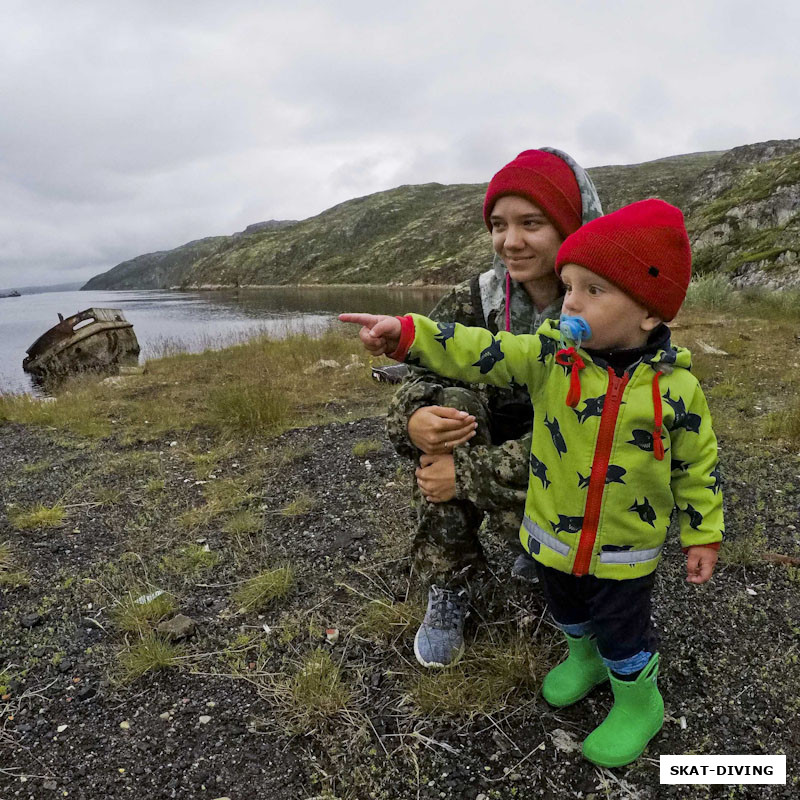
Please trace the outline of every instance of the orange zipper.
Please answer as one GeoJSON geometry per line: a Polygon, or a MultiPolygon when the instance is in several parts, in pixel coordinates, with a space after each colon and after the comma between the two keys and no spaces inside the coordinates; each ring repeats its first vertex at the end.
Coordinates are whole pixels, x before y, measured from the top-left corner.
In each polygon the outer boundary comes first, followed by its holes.
{"type": "Polygon", "coordinates": [[[591,469],[591,473],[584,512],[584,520],[572,572],[576,577],[588,574],[597,532],[611,450],[613,443],[616,424],[623,394],[630,377],[627,373],[621,378],[617,377],[613,369],[609,367],[609,383],[603,407],[596,446],[591,469]]]}

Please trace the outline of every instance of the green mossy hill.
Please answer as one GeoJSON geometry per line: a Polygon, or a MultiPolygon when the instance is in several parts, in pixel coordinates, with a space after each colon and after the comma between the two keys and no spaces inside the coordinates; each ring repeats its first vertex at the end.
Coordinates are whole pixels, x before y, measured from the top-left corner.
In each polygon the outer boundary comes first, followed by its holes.
{"type": "MultiPolygon", "coordinates": [[[[124,263],[93,279],[83,288],[203,288],[295,284],[453,284],[487,267],[491,251],[480,211],[486,184],[447,185],[426,184],[406,186],[346,201],[314,217],[295,223],[259,223],[234,236],[203,239],[167,252],[148,254],[124,263]]],[[[744,146],[730,150],[680,155],[634,165],[590,168],[606,212],[646,197],[659,197],[684,209],[697,259],[698,272],[725,271],[743,284],[771,281],[792,283],[793,268],[800,274],[796,208],[800,202],[800,140],[784,140],[744,146]]]]}
{"type": "Polygon", "coordinates": [[[685,209],[688,198],[694,187],[699,175],[713,168],[726,151],[710,151],[669,157],[639,164],[598,167],[588,170],[600,195],[605,213],[610,213],[631,202],[649,197],[657,197],[685,209]]]}
{"type": "Polygon", "coordinates": [[[794,285],[800,282],[800,139],[789,142],[766,143],[759,149],[754,146],[734,149],[720,159],[717,169],[701,176],[694,194],[689,200],[687,221],[694,249],[695,273],[726,272],[739,285],[794,285]]]}

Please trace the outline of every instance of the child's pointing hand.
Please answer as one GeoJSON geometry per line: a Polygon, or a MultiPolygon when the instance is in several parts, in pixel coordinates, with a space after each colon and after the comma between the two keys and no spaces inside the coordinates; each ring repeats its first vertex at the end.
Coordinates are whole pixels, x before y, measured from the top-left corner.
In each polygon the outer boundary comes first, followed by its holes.
{"type": "Polygon", "coordinates": [[[358,334],[364,346],[371,354],[376,356],[394,352],[398,348],[401,331],[401,324],[398,318],[392,316],[351,313],[340,314],[338,319],[343,322],[363,325],[358,334]]]}

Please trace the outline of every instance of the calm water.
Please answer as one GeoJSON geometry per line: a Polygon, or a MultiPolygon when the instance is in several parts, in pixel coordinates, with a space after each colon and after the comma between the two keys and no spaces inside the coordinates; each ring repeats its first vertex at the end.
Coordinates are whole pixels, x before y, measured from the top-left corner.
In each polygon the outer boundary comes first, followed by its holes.
{"type": "Polygon", "coordinates": [[[216,292],[113,291],[43,293],[0,299],[0,391],[36,391],[21,365],[27,349],[41,334],[58,322],[58,313],[68,316],[90,307],[121,308],[134,327],[142,352],[140,361],[177,348],[192,352],[221,346],[263,331],[277,337],[293,332],[320,333],[331,324],[336,314],[346,311],[393,314],[429,311],[443,293],[442,289],[333,288],[329,287],[311,288],[284,287],[259,290],[216,292]]]}

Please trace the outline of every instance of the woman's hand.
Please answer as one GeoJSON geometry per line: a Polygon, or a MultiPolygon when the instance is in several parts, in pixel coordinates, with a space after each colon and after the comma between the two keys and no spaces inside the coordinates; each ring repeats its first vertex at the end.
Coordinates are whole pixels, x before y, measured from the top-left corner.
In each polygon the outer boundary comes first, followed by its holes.
{"type": "Polygon", "coordinates": [[[412,444],[424,453],[431,455],[451,454],[455,446],[463,444],[476,434],[477,423],[474,416],[450,407],[436,406],[425,406],[414,412],[409,419],[407,429],[412,444]]]}
{"type": "Polygon", "coordinates": [[[447,502],[455,497],[455,475],[454,460],[452,455],[431,455],[423,454],[420,459],[420,466],[415,473],[418,485],[423,495],[428,502],[439,503],[447,502]]]}
{"type": "Polygon", "coordinates": [[[338,316],[339,320],[346,323],[360,324],[362,327],[359,332],[359,336],[365,348],[373,355],[378,356],[396,351],[398,346],[401,333],[401,324],[398,318],[392,316],[352,313],[346,313],[338,316]]]}

